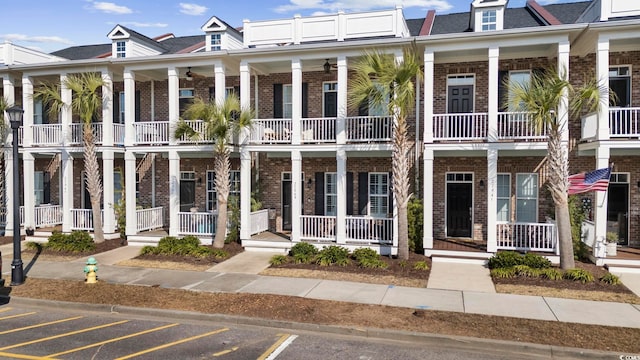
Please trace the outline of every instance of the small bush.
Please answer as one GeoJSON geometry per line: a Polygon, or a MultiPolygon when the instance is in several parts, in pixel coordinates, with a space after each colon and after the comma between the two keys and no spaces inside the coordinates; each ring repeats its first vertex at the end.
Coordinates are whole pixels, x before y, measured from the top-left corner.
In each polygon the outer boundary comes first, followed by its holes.
{"type": "Polygon", "coordinates": [[[349,264],[349,249],[339,246],[332,245],[321,249],[316,257],[316,263],[322,266],[327,266],[334,265],[345,266],[349,264]]]}
{"type": "Polygon", "coordinates": [[[269,261],[270,265],[275,266],[281,265],[285,263],[287,263],[288,259],[287,256],[283,255],[273,255],[269,261]]]}
{"type": "Polygon", "coordinates": [[[189,250],[186,247],[179,238],[171,236],[166,236],[161,238],[157,246],[157,254],[166,255],[183,255],[187,254],[189,250]]]}
{"type": "Polygon", "coordinates": [[[318,254],[318,249],[313,245],[309,243],[304,242],[300,242],[295,244],[290,251],[290,254],[293,258],[295,263],[301,263],[305,264],[314,261],[315,256],[318,254]]]}
{"type": "Polygon", "coordinates": [[[375,268],[386,269],[388,266],[388,264],[379,258],[374,259],[370,258],[363,258],[362,260],[358,261],[358,265],[361,267],[366,268],[375,268]]]}
{"type": "Polygon", "coordinates": [[[66,252],[83,252],[95,250],[95,244],[89,233],[82,231],[74,231],[70,234],[66,234],[56,231],[48,238],[47,248],[57,251],[66,252]]]}
{"type": "Polygon", "coordinates": [[[154,246],[152,246],[146,245],[148,246],[143,246],[140,252],[140,255],[157,255],[159,252],[158,248],[154,246]]]}
{"type": "Polygon", "coordinates": [[[25,248],[30,250],[37,251],[41,251],[42,247],[43,247],[41,243],[33,242],[30,241],[25,243],[25,248]]]}
{"type": "Polygon", "coordinates": [[[514,268],[512,267],[508,267],[510,268],[496,268],[491,270],[490,273],[491,276],[497,278],[512,278],[516,276],[516,273],[514,268]]]}
{"type": "Polygon", "coordinates": [[[531,268],[538,269],[551,268],[551,261],[544,257],[543,256],[531,253],[526,253],[522,258],[522,264],[527,266],[531,268]]]}
{"type": "Polygon", "coordinates": [[[225,258],[229,256],[229,253],[226,251],[222,249],[216,249],[206,248],[211,250],[211,255],[215,258],[220,259],[225,258]]]}
{"type": "Polygon", "coordinates": [[[197,246],[189,251],[187,255],[189,255],[198,258],[206,258],[212,255],[213,253],[213,249],[209,247],[201,246],[197,246]]]}
{"type": "Polygon", "coordinates": [[[503,268],[509,268],[518,265],[522,264],[522,257],[519,253],[512,251],[500,251],[490,258],[488,262],[488,266],[490,269],[503,268]]]}
{"type": "Polygon", "coordinates": [[[536,268],[532,268],[526,265],[517,265],[513,267],[513,268],[516,274],[516,275],[526,277],[535,278],[539,276],[540,274],[540,270],[536,268]]]}
{"type": "Polygon", "coordinates": [[[540,270],[540,277],[547,279],[556,281],[561,279],[564,277],[563,276],[562,272],[557,269],[553,268],[546,268],[540,270]]]}
{"type": "Polygon", "coordinates": [[[379,254],[374,250],[370,248],[359,248],[355,250],[354,251],[352,255],[357,262],[361,262],[362,260],[369,259],[369,260],[374,259],[379,259],[379,254]]]}
{"type": "Polygon", "coordinates": [[[615,275],[610,273],[607,273],[599,279],[599,281],[607,284],[614,285],[618,285],[622,284],[618,276],[615,275]]]}
{"type": "Polygon", "coordinates": [[[405,260],[401,260],[400,262],[399,260],[398,266],[399,264],[400,268],[404,269],[408,266],[408,262],[405,260]]]}
{"type": "Polygon", "coordinates": [[[418,261],[413,264],[413,269],[418,270],[425,270],[425,271],[429,269],[428,263],[425,261],[418,261]]]}
{"type": "Polygon", "coordinates": [[[564,274],[562,278],[574,281],[578,281],[583,283],[592,282],[594,281],[594,276],[588,271],[581,269],[569,269],[571,270],[567,270],[564,274]]]}
{"type": "Polygon", "coordinates": [[[423,205],[422,200],[415,197],[412,197],[407,206],[408,238],[410,251],[419,253],[423,251],[423,205]]]}

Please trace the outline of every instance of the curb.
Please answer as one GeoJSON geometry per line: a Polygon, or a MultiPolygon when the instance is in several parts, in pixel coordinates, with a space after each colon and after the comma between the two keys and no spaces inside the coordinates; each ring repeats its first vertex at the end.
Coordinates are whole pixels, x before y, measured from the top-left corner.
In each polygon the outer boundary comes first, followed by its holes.
{"type": "Polygon", "coordinates": [[[312,332],[319,332],[327,334],[393,341],[401,341],[430,346],[489,352],[494,354],[498,351],[505,355],[540,356],[551,358],[599,359],[606,357],[619,357],[620,353],[609,352],[594,350],[501,340],[486,339],[460,336],[435,334],[396,330],[302,323],[288,321],[219,314],[206,314],[196,312],[135,307],[116,305],[83,303],[5,296],[0,296],[0,304],[14,303],[18,305],[36,307],[51,307],[77,311],[80,303],[83,311],[164,318],[172,318],[195,321],[214,321],[237,325],[278,328],[312,332]]]}

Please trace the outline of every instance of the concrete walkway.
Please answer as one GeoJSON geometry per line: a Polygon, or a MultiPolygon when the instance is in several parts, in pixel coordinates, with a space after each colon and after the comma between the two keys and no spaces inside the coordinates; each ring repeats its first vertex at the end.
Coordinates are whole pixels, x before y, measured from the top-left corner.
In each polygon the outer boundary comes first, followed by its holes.
{"type": "Polygon", "coordinates": [[[489,270],[481,260],[465,260],[437,257],[432,257],[432,266],[428,281],[427,288],[432,289],[437,289],[496,293],[495,288],[490,276],[489,270]]]}
{"type": "MultiPolygon", "coordinates": [[[[261,276],[254,273],[267,264],[271,254],[245,252],[237,261],[229,261],[226,270],[222,265],[203,272],[127,267],[112,265],[136,255],[139,248],[125,247],[94,256],[99,260],[99,280],[111,283],[143,285],[211,292],[230,292],[272,294],[370,304],[385,305],[418,309],[428,309],[566,322],[640,328],[640,305],[601,302],[503,294],[496,294],[494,289],[484,292],[479,287],[473,290],[466,289],[450,290],[432,288],[444,282],[440,276],[454,274],[458,284],[470,284],[467,279],[477,276],[485,283],[487,270],[476,264],[453,264],[435,261],[430,281],[431,288],[418,288],[313,279],[261,276]],[[251,266],[243,261],[256,261],[251,266]],[[464,268],[471,271],[465,274],[464,268]]],[[[86,257],[67,262],[57,262],[37,260],[32,264],[25,264],[27,277],[78,280],[84,279],[83,266],[86,257]]],[[[3,276],[9,276],[12,254],[10,246],[2,246],[3,276]]]]}

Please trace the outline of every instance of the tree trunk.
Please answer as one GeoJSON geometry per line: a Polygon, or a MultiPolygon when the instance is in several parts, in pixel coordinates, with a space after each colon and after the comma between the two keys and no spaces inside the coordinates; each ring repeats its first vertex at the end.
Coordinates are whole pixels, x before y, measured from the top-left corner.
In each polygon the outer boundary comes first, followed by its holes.
{"type": "Polygon", "coordinates": [[[412,148],[407,135],[406,117],[397,115],[394,130],[394,142],[392,162],[393,180],[393,190],[395,197],[395,205],[398,210],[398,258],[402,260],[407,260],[409,251],[407,208],[410,195],[409,192],[411,160],[412,158],[410,154],[412,148]]]}
{"type": "Polygon", "coordinates": [[[213,248],[223,248],[225,244],[226,233],[227,215],[227,202],[222,202],[218,201],[218,215],[216,225],[215,237],[213,243],[213,248]]]}
{"type": "Polygon", "coordinates": [[[401,260],[408,260],[409,256],[408,229],[408,217],[407,206],[398,206],[398,258],[401,260]]]}
{"type": "Polygon", "coordinates": [[[86,184],[90,199],[92,210],[94,234],[94,240],[96,243],[100,243],[104,242],[104,236],[100,203],[102,192],[102,188],[98,163],[95,148],[94,137],[90,123],[85,122],[83,126],[84,154],[84,165],[86,180],[86,184]]]}
{"type": "Polygon", "coordinates": [[[567,201],[563,204],[556,204],[555,210],[556,216],[556,224],[558,232],[558,240],[560,248],[560,268],[564,270],[575,268],[575,264],[573,250],[573,246],[571,232],[571,228],[569,210],[567,201]],[[566,250],[570,248],[570,252],[566,250]]]}
{"type": "Polygon", "coordinates": [[[549,174],[548,185],[555,206],[556,220],[556,225],[558,232],[558,244],[560,252],[560,265],[562,269],[570,269],[575,267],[570,219],[568,207],[568,173],[567,144],[563,144],[561,140],[561,135],[557,127],[550,129],[548,144],[548,162],[549,174]]]}
{"type": "Polygon", "coordinates": [[[225,146],[220,146],[220,150],[215,154],[214,161],[214,167],[216,174],[215,184],[216,188],[218,203],[218,216],[215,237],[213,243],[213,248],[223,248],[225,243],[227,223],[227,216],[228,198],[230,190],[229,186],[230,170],[229,152],[225,146]]]}

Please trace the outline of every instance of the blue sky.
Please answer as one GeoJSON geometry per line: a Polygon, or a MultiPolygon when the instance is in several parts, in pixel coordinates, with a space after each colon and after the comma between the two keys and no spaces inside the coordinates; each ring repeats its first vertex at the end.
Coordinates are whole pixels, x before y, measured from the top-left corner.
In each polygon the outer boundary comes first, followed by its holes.
{"type": "MultiPolygon", "coordinates": [[[[420,18],[425,16],[427,10],[433,9],[442,14],[468,11],[471,0],[252,0],[231,1],[227,0],[149,0],[109,0],[105,1],[83,0],[15,0],[4,2],[2,8],[2,22],[0,22],[0,41],[8,40],[16,44],[49,52],[72,46],[105,43],[109,42],[106,35],[116,24],[124,25],[150,37],[172,32],[177,36],[202,34],[200,28],[211,16],[216,16],[233,26],[241,26],[243,19],[260,20],[290,18],[296,13],[304,16],[327,13],[334,13],[340,10],[351,12],[394,8],[396,4],[402,4],[405,18],[420,18]]],[[[539,4],[573,2],[578,0],[538,0],[539,4]]],[[[509,7],[523,7],[527,0],[510,0],[509,7]]]]}

